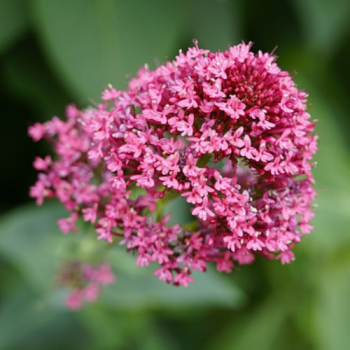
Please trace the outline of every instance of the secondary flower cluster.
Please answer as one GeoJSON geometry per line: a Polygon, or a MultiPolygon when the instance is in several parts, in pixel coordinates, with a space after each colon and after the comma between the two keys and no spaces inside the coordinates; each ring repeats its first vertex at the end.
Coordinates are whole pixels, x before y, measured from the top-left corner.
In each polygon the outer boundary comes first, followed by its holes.
{"type": "Polygon", "coordinates": [[[66,306],[72,310],[78,309],[82,306],[83,302],[93,302],[98,298],[101,285],[107,285],[114,282],[115,278],[108,263],[104,263],[98,266],[94,266],[86,264],[82,264],[79,262],[72,262],[67,264],[63,267],[58,280],[59,284],[70,288],[70,293],[66,299],[66,306]]]}
{"type": "Polygon", "coordinates": [[[75,230],[75,222],[79,216],[95,225],[98,238],[112,242],[117,240],[129,250],[137,253],[136,263],[143,266],[155,261],[161,266],[154,273],[165,282],[186,286],[192,281],[191,270],[205,271],[208,262],[214,262],[219,271],[230,272],[235,264],[250,264],[258,254],[288,263],[294,258],[292,247],[311,230],[310,221],[312,217],[311,203],[315,196],[311,171],[313,154],[318,150],[313,124],[306,109],[306,93],[298,90],[290,75],[278,67],[272,54],[251,52],[251,44],[241,44],[223,52],[214,53],[198,48],[196,42],[194,47],[153,71],[146,66],[139,71],[137,77],[131,80],[127,91],[119,91],[110,86],[102,94],[102,103],[82,111],[71,105],[67,109],[67,120],[54,119],[44,124],[34,124],[28,132],[35,141],[45,138],[53,144],[56,156],[36,159],[33,166],[42,173],[30,192],[40,205],[46,198],[57,197],[71,213],[70,217],[59,220],[59,226],[64,233],[75,230]],[[167,224],[170,217],[163,214],[164,204],[179,195],[191,205],[192,222],[182,226],[167,224]]]}

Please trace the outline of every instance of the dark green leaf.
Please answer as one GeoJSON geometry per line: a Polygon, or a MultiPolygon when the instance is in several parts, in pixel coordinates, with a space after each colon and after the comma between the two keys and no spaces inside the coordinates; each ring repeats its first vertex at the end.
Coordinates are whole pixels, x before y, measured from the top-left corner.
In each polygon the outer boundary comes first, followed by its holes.
{"type": "Polygon", "coordinates": [[[26,28],[28,19],[25,7],[25,1],[21,0],[1,0],[0,3],[0,55],[17,39],[23,34],[26,28]]]}
{"type": "Polygon", "coordinates": [[[181,22],[182,10],[182,1],[166,2],[159,0],[144,1],[140,0],[129,1],[117,0],[111,0],[99,1],[95,0],[57,1],[35,0],[35,8],[37,31],[48,54],[58,73],[65,83],[76,93],[86,99],[91,98],[98,98],[103,88],[110,83],[119,88],[125,87],[126,77],[135,75],[137,70],[146,63],[153,65],[155,61],[164,62],[167,56],[172,55],[182,32],[183,26],[181,22]]]}
{"type": "Polygon", "coordinates": [[[327,0],[310,0],[306,1],[302,0],[296,0],[291,2],[295,4],[304,32],[305,44],[310,49],[314,49],[325,58],[334,54],[338,46],[345,37],[349,28],[349,23],[350,1],[336,0],[331,1],[327,0]]]}
{"type": "Polygon", "coordinates": [[[213,306],[238,307],[244,303],[245,299],[244,293],[233,284],[224,279],[218,272],[210,269],[205,273],[197,272],[193,273],[194,283],[190,284],[187,288],[168,285],[153,275],[154,266],[142,268],[135,265],[135,258],[121,251],[112,250],[110,251],[108,260],[112,262],[118,279],[117,283],[110,287],[105,289],[101,302],[112,307],[124,309],[157,308],[172,309],[185,308],[197,306],[213,306]]]}
{"type": "MultiPolygon", "coordinates": [[[[72,257],[86,261],[93,260],[96,255],[101,256],[98,250],[106,248],[102,241],[96,241],[96,236],[91,229],[84,233],[85,227],[81,225],[78,234],[64,236],[57,231],[56,224],[57,219],[66,216],[58,205],[45,204],[42,208],[28,207],[17,210],[2,218],[0,225],[1,238],[0,253],[7,257],[11,263],[18,267],[30,284],[42,293],[52,291],[56,273],[60,263],[60,259],[72,257]]],[[[186,307],[193,305],[216,305],[238,307],[244,300],[244,295],[237,287],[225,280],[214,271],[194,274],[195,282],[187,288],[170,286],[160,281],[153,274],[153,267],[143,268],[135,265],[135,258],[125,252],[123,247],[107,245],[110,249],[106,260],[113,264],[118,281],[115,285],[104,288],[102,295],[101,302],[118,309],[129,309],[155,307],[173,308],[186,307]]],[[[47,300],[52,302],[63,301],[62,293],[56,292],[55,297],[47,300]]]]}
{"type": "Polygon", "coordinates": [[[222,50],[226,50],[231,45],[237,44],[241,41],[243,36],[240,29],[240,17],[238,13],[238,1],[218,0],[195,0],[188,3],[191,5],[191,17],[189,21],[193,27],[193,35],[199,42],[199,46],[213,51],[222,50]]]}
{"type": "Polygon", "coordinates": [[[162,329],[157,326],[154,321],[154,315],[149,312],[141,312],[134,310],[133,312],[119,311],[112,309],[108,306],[104,307],[98,304],[87,306],[87,307],[80,311],[79,316],[88,329],[94,341],[92,345],[92,349],[101,349],[105,350],[126,349],[151,350],[158,350],[167,349],[172,350],[177,349],[168,340],[162,329]]]}
{"type": "MultiPolygon", "coordinates": [[[[22,45],[11,51],[4,59],[1,73],[6,85],[7,92],[16,97],[16,99],[26,103],[26,106],[30,106],[35,112],[36,120],[45,121],[54,115],[58,115],[62,117],[67,105],[72,102],[58,84],[39,51],[35,49],[35,41],[30,39],[26,41],[22,41],[22,45]]],[[[28,110],[26,117],[27,121],[31,111],[28,110]]]]}
{"type": "Polygon", "coordinates": [[[191,214],[191,205],[187,202],[185,198],[181,197],[177,197],[166,204],[163,211],[163,215],[170,214],[171,214],[171,217],[168,223],[170,225],[180,224],[184,224],[190,222],[194,219],[192,215],[191,214]]]}
{"type": "Polygon", "coordinates": [[[210,343],[207,350],[222,350],[226,349],[243,350],[250,350],[256,348],[260,350],[271,350],[276,348],[274,346],[284,325],[287,318],[291,312],[291,296],[289,291],[281,288],[278,295],[272,295],[262,303],[261,302],[258,309],[242,316],[236,316],[240,319],[234,318],[226,325],[221,334],[216,336],[213,343],[210,343]]]}
{"type": "Polygon", "coordinates": [[[50,307],[41,299],[40,295],[34,293],[23,283],[22,288],[9,295],[4,299],[0,309],[0,327],[1,331],[0,342],[0,350],[41,349],[49,349],[56,350],[65,348],[68,344],[73,347],[85,348],[88,342],[87,335],[83,328],[78,324],[76,318],[71,313],[50,307]]]}
{"type": "Polygon", "coordinates": [[[316,126],[316,132],[319,137],[319,149],[314,158],[317,164],[313,171],[316,180],[315,187],[318,193],[316,201],[315,216],[313,222],[315,229],[313,234],[309,237],[305,238],[309,242],[309,246],[317,255],[321,249],[323,253],[332,252],[341,247],[350,243],[350,237],[348,234],[348,228],[350,224],[350,154],[345,141],[342,130],[339,123],[337,123],[337,114],[340,110],[331,103],[330,99],[325,98],[322,90],[322,86],[315,85],[314,80],[316,72],[322,73],[322,65],[315,70],[317,71],[308,70],[303,57],[291,54],[287,60],[287,65],[298,67],[298,87],[307,91],[310,95],[309,101],[311,105],[310,112],[311,118],[319,120],[316,126]]]}
{"type": "Polygon", "coordinates": [[[20,270],[34,288],[38,288],[41,292],[52,289],[55,276],[54,274],[57,262],[54,257],[57,252],[57,248],[62,240],[62,236],[56,227],[56,220],[64,215],[64,211],[57,205],[52,205],[48,204],[40,208],[29,206],[18,209],[2,217],[0,221],[0,253],[9,259],[10,262],[20,270]]]}
{"type": "Polygon", "coordinates": [[[316,299],[316,306],[314,312],[314,320],[316,327],[316,340],[318,344],[318,349],[322,350],[337,349],[347,349],[350,342],[350,334],[349,330],[350,318],[350,305],[349,301],[350,289],[350,265],[348,261],[345,266],[329,266],[323,272],[319,287],[319,293],[316,299]]]}

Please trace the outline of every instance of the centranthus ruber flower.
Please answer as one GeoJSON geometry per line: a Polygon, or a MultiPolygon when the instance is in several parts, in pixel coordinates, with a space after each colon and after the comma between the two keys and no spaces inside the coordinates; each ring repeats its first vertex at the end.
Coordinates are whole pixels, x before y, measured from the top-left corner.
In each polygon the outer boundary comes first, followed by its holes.
{"type": "Polygon", "coordinates": [[[44,124],[36,124],[29,129],[30,136],[36,141],[45,138],[53,144],[55,156],[35,160],[34,166],[40,171],[38,181],[30,190],[39,205],[47,198],[57,197],[70,213],[69,217],[59,221],[62,232],[75,231],[75,222],[79,217],[94,226],[98,239],[112,243],[118,242],[137,255],[136,263],[144,267],[154,261],[161,266],[154,272],[160,279],[172,284],[186,286],[192,281],[191,270],[205,271],[208,263],[213,261],[219,271],[229,272],[238,264],[250,264],[257,255],[278,259],[284,264],[294,259],[292,248],[311,230],[312,202],[315,197],[312,158],[317,149],[314,125],[307,110],[307,94],[297,88],[291,76],[276,65],[276,57],[271,54],[251,51],[251,44],[242,43],[223,52],[212,53],[208,50],[200,49],[195,41],[195,46],[153,71],[146,66],[130,81],[127,91],[119,91],[110,86],[102,93],[102,103],[84,110],[69,105],[66,122],[56,118],[44,124]],[[169,216],[163,213],[164,204],[177,196],[190,203],[193,223],[169,225],[169,216]]]}
{"type": "Polygon", "coordinates": [[[70,289],[70,293],[66,298],[65,302],[68,308],[72,310],[76,310],[82,307],[83,303],[88,302],[92,302],[96,300],[100,292],[101,285],[107,285],[114,282],[115,278],[111,271],[110,265],[108,263],[104,263],[98,266],[94,266],[77,262],[69,262],[64,265],[61,270],[58,279],[59,284],[70,289]]]}

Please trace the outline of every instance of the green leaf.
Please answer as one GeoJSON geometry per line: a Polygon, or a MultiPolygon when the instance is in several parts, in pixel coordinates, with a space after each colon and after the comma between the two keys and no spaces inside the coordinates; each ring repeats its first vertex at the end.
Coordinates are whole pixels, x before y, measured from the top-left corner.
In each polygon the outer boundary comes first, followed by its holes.
{"type": "Polygon", "coordinates": [[[327,253],[332,253],[345,245],[350,245],[350,237],[348,233],[348,228],[350,224],[350,154],[344,138],[344,133],[338,121],[339,108],[328,100],[322,89],[323,85],[315,85],[316,77],[326,68],[316,61],[313,68],[309,70],[310,58],[291,52],[286,61],[288,66],[298,67],[298,73],[297,80],[299,89],[305,89],[310,95],[309,102],[311,106],[309,112],[312,118],[319,120],[316,126],[316,132],[319,137],[319,149],[314,158],[318,165],[312,170],[316,180],[315,187],[318,194],[316,199],[315,218],[313,219],[314,231],[310,237],[305,238],[311,251],[318,255],[320,251],[327,253]]]}
{"type": "MultiPolygon", "coordinates": [[[[348,180],[350,176],[350,154],[344,136],[348,135],[342,128],[338,120],[339,116],[342,112],[338,105],[329,98],[329,85],[337,84],[328,74],[326,65],[320,61],[316,55],[308,55],[300,50],[288,50],[281,55],[284,57],[284,63],[290,70],[297,69],[298,74],[295,78],[300,90],[304,90],[310,95],[308,100],[310,107],[309,112],[313,120],[318,120],[316,127],[316,132],[319,136],[319,149],[315,157],[318,164],[313,171],[316,178],[316,187],[322,190],[329,186],[343,190],[350,189],[350,184],[348,180]]],[[[340,97],[345,99],[345,96],[340,97]]]]}
{"type": "Polygon", "coordinates": [[[96,1],[98,0],[55,1],[37,0],[33,3],[36,17],[37,32],[50,59],[63,81],[79,96],[86,98],[98,98],[103,88],[110,83],[119,88],[125,87],[126,76],[135,75],[137,70],[146,63],[152,65],[157,60],[161,62],[165,61],[166,57],[173,54],[177,45],[177,40],[181,37],[184,26],[179,20],[183,10],[182,1],[165,2],[161,0],[152,0],[148,1],[138,0],[129,1],[117,0],[96,1]]]}
{"type": "Polygon", "coordinates": [[[58,205],[54,205],[47,203],[44,207],[25,206],[1,217],[0,222],[0,253],[8,259],[15,266],[21,271],[23,275],[34,288],[42,292],[51,290],[53,287],[56,266],[56,262],[54,258],[56,250],[63,237],[58,231],[56,224],[57,219],[65,216],[64,212],[58,205]]]}
{"type": "Polygon", "coordinates": [[[173,344],[169,342],[163,327],[161,327],[155,322],[153,313],[147,312],[140,312],[136,310],[131,312],[125,311],[117,311],[107,306],[103,306],[95,303],[84,308],[78,313],[82,321],[88,329],[93,341],[90,348],[95,349],[111,350],[120,349],[159,350],[165,349],[174,350],[177,348],[173,344]]]}
{"type": "Polygon", "coordinates": [[[302,0],[291,1],[296,7],[304,32],[305,44],[307,47],[315,50],[324,57],[328,57],[335,53],[338,45],[339,45],[348,33],[349,23],[350,1],[336,0],[331,1],[327,0],[310,0],[306,1],[302,0]]]}
{"type": "Polygon", "coordinates": [[[206,153],[202,155],[199,159],[197,163],[197,166],[201,168],[202,168],[206,165],[207,165],[209,161],[213,158],[214,155],[211,153],[206,153]]]}
{"type": "Polygon", "coordinates": [[[1,0],[0,3],[0,55],[15,41],[23,34],[26,28],[28,20],[26,11],[25,6],[25,1],[21,0],[1,0]]]}
{"type": "Polygon", "coordinates": [[[315,232],[311,243],[316,254],[321,248],[323,253],[332,252],[346,244],[350,244],[350,237],[348,233],[348,229],[350,222],[350,155],[340,129],[336,122],[333,109],[327,102],[327,100],[322,99],[316,87],[312,87],[312,107],[310,111],[313,117],[320,120],[316,128],[319,138],[319,149],[315,158],[317,165],[313,172],[316,179],[315,187],[318,192],[316,202],[318,206],[315,211],[315,217],[313,221],[315,232]]]}
{"type": "Polygon", "coordinates": [[[314,234],[308,240],[310,247],[318,257],[321,251],[323,255],[335,253],[344,246],[350,246],[349,226],[350,224],[350,197],[349,193],[335,190],[330,187],[328,187],[318,193],[317,202],[318,206],[313,220],[314,228],[314,234]]]}
{"type": "Polygon", "coordinates": [[[163,215],[170,214],[171,214],[171,217],[168,223],[170,225],[180,224],[182,225],[191,222],[194,218],[191,214],[191,209],[192,205],[191,205],[187,202],[185,198],[181,197],[178,197],[165,204],[163,212],[163,215]]]}
{"type": "Polygon", "coordinates": [[[350,334],[349,330],[350,318],[350,305],[349,301],[350,289],[350,266],[349,262],[344,266],[328,266],[322,274],[322,278],[318,287],[319,293],[315,299],[316,305],[314,312],[314,320],[316,327],[316,340],[318,344],[317,349],[323,350],[336,349],[347,349],[350,342],[350,334]]]}
{"type": "Polygon", "coordinates": [[[52,308],[44,302],[39,295],[35,293],[26,285],[22,283],[21,288],[6,296],[2,300],[0,311],[0,327],[1,331],[0,344],[0,349],[50,349],[55,350],[69,347],[74,348],[85,348],[86,339],[88,335],[77,322],[75,315],[68,312],[52,308]]]}
{"type": "Polygon", "coordinates": [[[259,304],[258,308],[242,315],[238,315],[234,318],[226,325],[224,330],[214,338],[213,343],[209,343],[207,350],[222,350],[226,349],[249,350],[257,348],[260,350],[270,350],[275,349],[275,345],[281,331],[285,325],[285,321],[291,313],[293,299],[290,292],[286,288],[281,288],[277,295],[273,294],[268,298],[259,304]]]}
{"type": "Polygon", "coordinates": [[[313,104],[310,112],[314,118],[318,118],[319,122],[316,129],[319,136],[319,149],[315,159],[317,163],[314,173],[316,180],[315,186],[318,192],[318,196],[316,200],[318,206],[315,211],[315,217],[313,221],[315,229],[315,234],[312,238],[312,245],[315,253],[321,249],[324,253],[333,251],[341,247],[345,244],[350,244],[350,238],[348,234],[348,229],[350,222],[350,155],[344,141],[340,130],[332,113],[332,109],[317,92],[316,88],[313,88],[313,104]]]}
{"type": "Polygon", "coordinates": [[[57,115],[63,116],[66,105],[72,102],[65,94],[55,80],[52,73],[48,68],[42,56],[38,50],[33,50],[32,45],[27,44],[18,46],[3,58],[3,69],[1,73],[6,85],[7,91],[21,101],[32,107],[37,116],[37,120],[46,121],[50,116],[57,115]]]}
{"type": "MultiPolygon", "coordinates": [[[[92,260],[96,254],[101,257],[99,250],[107,247],[103,242],[96,240],[96,236],[91,229],[87,230],[86,226],[80,225],[78,234],[64,236],[57,231],[56,224],[57,219],[66,216],[58,204],[48,203],[41,207],[24,207],[2,217],[0,221],[0,253],[7,257],[11,263],[19,269],[30,284],[52,303],[63,302],[63,294],[54,291],[54,282],[60,263],[60,258],[73,256],[77,259],[92,260]]],[[[187,288],[170,286],[153,275],[153,267],[143,268],[135,265],[135,257],[125,252],[125,248],[115,245],[106,245],[109,250],[105,260],[112,263],[118,282],[112,286],[105,286],[100,302],[116,309],[157,308],[174,308],[193,306],[217,306],[236,307],[244,302],[244,293],[226,280],[215,271],[194,274],[195,282],[187,288]]]]}
{"type": "Polygon", "coordinates": [[[312,96],[310,100],[312,104],[310,111],[312,117],[318,119],[319,121],[316,127],[316,131],[319,136],[319,149],[315,157],[317,165],[314,171],[316,179],[316,186],[320,186],[320,191],[327,190],[324,186],[340,190],[347,193],[350,189],[349,176],[350,178],[350,154],[338,124],[332,106],[327,103],[318,92],[316,87],[312,87],[312,96]]]}
{"type": "MultiPolygon", "coordinates": [[[[312,105],[310,112],[313,118],[319,119],[316,130],[319,136],[319,150],[315,158],[318,163],[314,171],[316,182],[315,186],[318,192],[316,201],[318,205],[313,222],[315,229],[310,237],[305,237],[305,243],[312,261],[309,279],[313,280],[312,308],[313,322],[310,326],[310,334],[318,349],[347,349],[350,339],[348,330],[350,312],[348,300],[350,289],[350,261],[349,257],[350,245],[349,227],[350,223],[350,154],[345,138],[347,134],[347,129],[342,129],[339,117],[341,110],[336,99],[331,100],[328,94],[329,87],[333,84],[331,78],[321,74],[327,69],[315,57],[301,58],[293,55],[288,58],[296,65],[300,65],[298,79],[301,84],[310,94],[310,101],[312,105]]],[[[335,9],[331,11],[339,11],[335,9]]]]}
{"type": "Polygon", "coordinates": [[[243,291],[228,281],[216,271],[210,269],[205,272],[193,272],[194,283],[190,284],[187,288],[169,285],[162,281],[159,281],[157,277],[153,275],[154,265],[142,268],[135,265],[135,257],[120,251],[114,249],[109,252],[108,261],[112,262],[118,281],[112,286],[104,289],[104,292],[101,298],[101,302],[111,307],[122,309],[131,309],[154,308],[174,309],[201,306],[215,306],[238,307],[245,302],[245,296],[243,291]]]}
{"type": "Polygon", "coordinates": [[[238,11],[238,3],[236,0],[235,2],[226,0],[194,0],[189,2],[192,11],[190,11],[191,17],[190,22],[193,27],[193,35],[199,42],[199,46],[212,51],[225,50],[231,45],[238,44],[243,37],[240,29],[241,25],[240,18],[238,11]]]}

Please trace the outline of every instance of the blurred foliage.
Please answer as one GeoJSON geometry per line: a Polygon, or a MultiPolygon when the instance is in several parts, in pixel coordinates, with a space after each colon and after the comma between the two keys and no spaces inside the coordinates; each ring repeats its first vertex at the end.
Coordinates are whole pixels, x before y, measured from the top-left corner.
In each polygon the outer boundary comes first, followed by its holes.
{"type": "MultiPolygon", "coordinates": [[[[0,349],[146,349],[185,349],[334,350],[348,350],[350,342],[350,234],[350,139],[347,134],[350,126],[348,107],[350,70],[350,2],[345,0],[236,0],[181,0],[173,1],[151,0],[0,0],[0,104],[2,115],[0,122],[2,160],[0,209],[3,213],[0,220],[0,349]],[[47,145],[32,143],[27,136],[27,127],[34,122],[47,120],[53,115],[63,116],[65,105],[72,102],[82,107],[98,100],[100,92],[109,83],[124,89],[128,79],[146,62],[152,67],[173,58],[178,49],[191,45],[193,38],[197,38],[201,47],[213,50],[224,49],[243,40],[253,41],[255,50],[272,51],[278,44],[279,65],[285,70],[298,72],[295,78],[299,86],[310,93],[310,114],[319,121],[317,129],[320,139],[316,170],[316,186],[319,192],[313,233],[296,249],[297,260],[289,267],[259,259],[254,265],[244,267],[227,276],[212,270],[196,276],[195,283],[186,289],[167,286],[152,275],[152,268],[135,267],[133,258],[117,247],[110,249],[108,255],[119,281],[111,287],[106,287],[99,302],[85,307],[78,313],[68,312],[63,305],[64,292],[55,287],[55,272],[64,258],[98,255],[104,243],[94,241],[94,235],[81,225],[78,235],[62,236],[54,224],[64,211],[55,203],[49,203],[40,209],[28,203],[28,189],[37,176],[31,166],[34,156],[48,153],[47,145]]],[[[176,214],[177,221],[183,219],[175,204],[167,209],[176,214]]]]}

